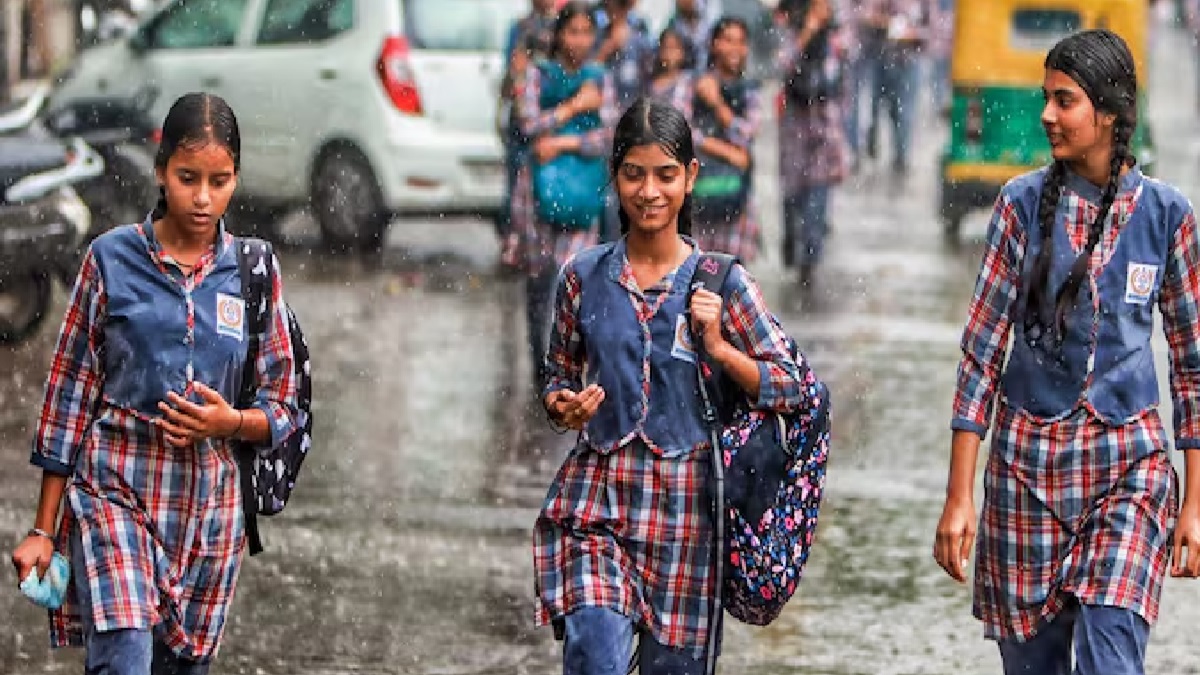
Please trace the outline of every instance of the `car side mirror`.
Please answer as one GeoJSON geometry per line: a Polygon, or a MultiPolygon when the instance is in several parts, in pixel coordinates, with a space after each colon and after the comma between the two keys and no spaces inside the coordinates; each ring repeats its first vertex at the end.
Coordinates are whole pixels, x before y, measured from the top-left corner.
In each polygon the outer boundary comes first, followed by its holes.
{"type": "Polygon", "coordinates": [[[130,49],[135,55],[140,56],[150,49],[150,42],[146,30],[142,29],[136,29],[128,38],[127,43],[130,49]]]}

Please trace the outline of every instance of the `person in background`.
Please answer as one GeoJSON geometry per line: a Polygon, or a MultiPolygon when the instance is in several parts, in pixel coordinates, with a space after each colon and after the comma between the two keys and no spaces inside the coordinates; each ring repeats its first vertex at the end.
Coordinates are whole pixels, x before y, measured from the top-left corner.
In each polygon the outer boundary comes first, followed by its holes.
{"type": "Polygon", "coordinates": [[[866,144],[868,157],[878,157],[879,116],[882,111],[890,119],[893,150],[891,169],[896,176],[903,177],[908,174],[911,158],[911,142],[919,83],[920,57],[928,42],[932,15],[931,0],[866,0],[865,21],[884,36],[875,81],[878,96],[873,103],[868,124],[866,144]]]}
{"type": "MultiPolygon", "coordinates": [[[[529,140],[522,132],[516,120],[516,93],[523,85],[522,79],[530,64],[548,57],[553,36],[553,25],[556,14],[555,5],[557,0],[530,0],[530,13],[514,22],[510,29],[504,53],[505,71],[500,90],[499,119],[499,132],[505,149],[506,180],[504,198],[496,220],[496,232],[502,242],[511,241],[508,236],[511,231],[511,199],[519,168],[529,158],[529,140]]],[[[511,259],[513,254],[509,251],[501,254],[502,261],[511,259]]]]}
{"type": "Polygon", "coordinates": [[[676,0],[674,13],[666,26],[684,39],[688,69],[703,69],[708,61],[708,43],[711,36],[712,22],[707,19],[706,12],[707,0],[676,0]]]}
{"type": "Polygon", "coordinates": [[[784,213],[783,260],[787,267],[798,267],[800,285],[805,289],[811,287],[815,270],[821,261],[829,229],[828,216],[831,190],[849,174],[850,155],[842,113],[846,50],[843,41],[847,34],[840,30],[829,0],[788,0],[781,5],[782,23],[786,28],[784,46],[779,55],[778,65],[783,83],[780,95],[779,138],[780,179],[784,213]]]}
{"type": "Polygon", "coordinates": [[[762,105],[760,84],[745,75],[749,52],[749,29],[741,19],[725,16],[713,27],[710,41],[708,71],[696,78],[691,112],[695,145],[701,164],[701,173],[694,192],[695,206],[696,241],[702,250],[732,254],[748,265],[756,258],[759,246],[759,223],[753,205],[751,184],[753,143],[761,123],[762,105]],[[720,186],[730,185],[729,180],[737,180],[742,190],[731,194],[720,186]],[[714,194],[707,186],[713,186],[719,194],[714,194]],[[717,175],[719,181],[709,182],[717,175]]]}
{"type": "Polygon", "coordinates": [[[648,88],[650,97],[667,103],[683,112],[690,119],[691,114],[694,78],[691,65],[689,64],[686,39],[674,29],[668,27],[661,33],[656,57],[648,88]]]}

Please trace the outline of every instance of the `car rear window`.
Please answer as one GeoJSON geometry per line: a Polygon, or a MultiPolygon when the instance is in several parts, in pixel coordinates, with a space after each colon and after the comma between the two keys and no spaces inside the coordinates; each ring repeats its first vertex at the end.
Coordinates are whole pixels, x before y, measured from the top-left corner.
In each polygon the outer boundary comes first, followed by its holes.
{"type": "Polygon", "coordinates": [[[402,0],[404,9],[405,31],[410,43],[416,48],[431,50],[460,51],[499,51],[504,49],[510,28],[513,22],[529,10],[528,0],[402,0]]]}
{"type": "Polygon", "coordinates": [[[1012,13],[1011,30],[1011,43],[1015,47],[1037,51],[1046,51],[1060,40],[1081,29],[1082,25],[1082,16],[1076,11],[1060,9],[1018,9],[1012,13]]]}

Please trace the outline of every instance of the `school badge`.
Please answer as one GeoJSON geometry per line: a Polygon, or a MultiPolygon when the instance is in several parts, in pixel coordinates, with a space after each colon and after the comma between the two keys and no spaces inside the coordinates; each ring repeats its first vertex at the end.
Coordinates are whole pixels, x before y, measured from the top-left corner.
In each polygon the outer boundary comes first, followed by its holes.
{"type": "Polygon", "coordinates": [[[216,316],[217,322],[217,331],[219,335],[235,338],[239,340],[243,340],[245,312],[244,300],[239,297],[218,293],[217,298],[216,316]]]}
{"type": "Polygon", "coordinates": [[[1127,280],[1125,294],[1125,302],[1133,304],[1144,304],[1149,302],[1155,287],[1158,268],[1154,265],[1135,263],[1130,263],[1127,272],[1127,280]]]}

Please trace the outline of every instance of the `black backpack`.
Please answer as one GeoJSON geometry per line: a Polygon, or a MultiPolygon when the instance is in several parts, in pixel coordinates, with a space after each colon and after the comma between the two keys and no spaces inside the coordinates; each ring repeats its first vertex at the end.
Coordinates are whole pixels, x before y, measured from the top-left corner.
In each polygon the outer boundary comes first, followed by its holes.
{"type": "Polygon", "coordinates": [[[817,104],[840,99],[843,92],[844,67],[842,61],[831,53],[833,47],[831,43],[832,30],[829,26],[822,29],[811,39],[804,52],[798,55],[795,67],[791,73],[787,74],[784,83],[784,89],[788,103],[800,107],[809,107],[817,104]]]}
{"type": "MultiPolygon", "coordinates": [[[[282,511],[293,489],[302,464],[311,447],[312,419],[311,371],[308,347],[297,319],[290,307],[285,305],[294,358],[296,390],[299,413],[296,431],[284,440],[279,447],[265,451],[249,443],[239,442],[235,444],[235,455],[238,462],[244,515],[250,555],[255,555],[263,550],[257,522],[257,515],[271,516],[282,511]]],[[[247,330],[249,338],[248,355],[243,368],[242,387],[238,400],[238,408],[249,408],[256,399],[256,361],[262,339],[273,311],[271,305],[274,256],[272,245],[264,240],[252,238],[237,238],[235,242],[243,297],[248,319],[247,330]]]]}

